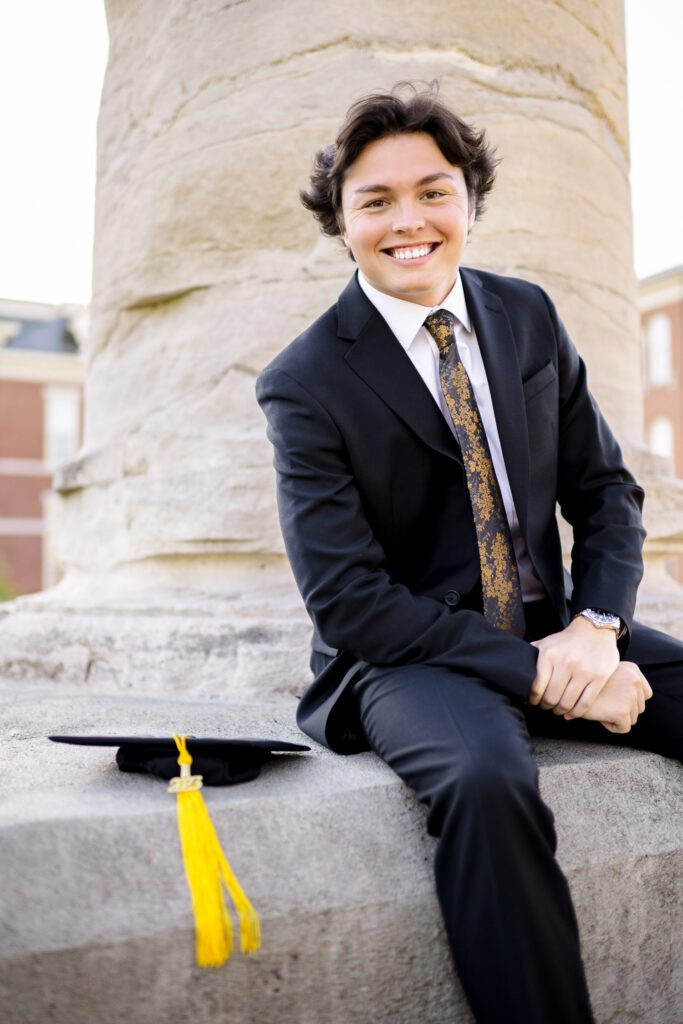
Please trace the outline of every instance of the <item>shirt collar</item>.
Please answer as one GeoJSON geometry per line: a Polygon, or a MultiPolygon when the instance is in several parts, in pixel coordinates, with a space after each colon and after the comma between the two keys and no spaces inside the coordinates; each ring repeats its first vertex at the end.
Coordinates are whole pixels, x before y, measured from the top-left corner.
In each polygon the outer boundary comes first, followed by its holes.
{"type": "Polygon", "coordinates": [[[386,322],[402,346],[407,350],[414,340],[428,315],[438,309],[445,309],[453,313],[467,331],[471,332],[471,324],[463,289],[461,277],[459,271],[451,291],[439,305],[432,307],[427,307],[383,293],[370,284],[359,269],[358,280],[361,288],[386,322]]]}

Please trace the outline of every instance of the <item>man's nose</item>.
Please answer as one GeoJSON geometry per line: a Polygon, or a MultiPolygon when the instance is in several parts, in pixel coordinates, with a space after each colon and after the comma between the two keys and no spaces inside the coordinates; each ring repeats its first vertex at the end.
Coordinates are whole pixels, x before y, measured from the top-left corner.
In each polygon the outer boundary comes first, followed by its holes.
{"type": "Polygon", "coordinates": [[[393,231],[400,233],[405,233],[417,230],[425,226],[425,219],[422,211],[411,204],[407,204],[400,207],[397,211],[392,227],[393,231]]]}

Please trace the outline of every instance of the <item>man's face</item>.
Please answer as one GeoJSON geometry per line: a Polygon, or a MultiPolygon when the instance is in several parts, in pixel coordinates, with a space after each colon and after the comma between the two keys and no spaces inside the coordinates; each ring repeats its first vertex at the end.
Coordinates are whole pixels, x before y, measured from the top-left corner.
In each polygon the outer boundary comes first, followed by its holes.
{"type": "Polygon", "coordinates": [[[461,167],[450,164],[429,133],[415,133],[388,137],[370,143],[347,171],[342,188],[343,238],[369,283],[382,292],[429,307],[439,304],[452,288],[474,218],[474,208],[470,208],[465,180],[461,167]]]}

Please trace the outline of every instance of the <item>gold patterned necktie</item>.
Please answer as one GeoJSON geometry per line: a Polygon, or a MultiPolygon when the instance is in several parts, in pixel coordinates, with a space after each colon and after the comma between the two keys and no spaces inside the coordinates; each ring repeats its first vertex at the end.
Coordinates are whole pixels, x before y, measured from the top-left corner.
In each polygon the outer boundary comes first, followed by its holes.
{"type": "Polygon", "coordinates": [[[439,348],[439,370],[440,384],[461,450],[477,536],[481,573],[484,617],[492,626],[523,636],[525,632],[525,619],[518,570],[507,519],[486,436],[470,381],[459,355],[455,338],[455,315],[441,308],[428,316],[424,323],[439,348]]]}

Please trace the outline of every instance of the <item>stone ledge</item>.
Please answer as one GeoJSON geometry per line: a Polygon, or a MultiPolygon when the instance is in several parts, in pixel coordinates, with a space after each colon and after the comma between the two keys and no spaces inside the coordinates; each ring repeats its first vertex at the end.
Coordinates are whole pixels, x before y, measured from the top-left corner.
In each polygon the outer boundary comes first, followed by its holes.
{"type": "Polygon", "coordinates": [[[171,695],[180,698],[188,694],[222,698],[228,685],[232,696],[238,700],[280,699],[301,692],[309,673],[311,627],[297,594],[294,598],[291,586],[272,589],[271,593],[252,595],[181,594],[176,590],[136,593],[134,587],[114,596],[99,592],[96,578],[76,601],[62,588],[22,597],[0,608],[0,679],[16,680],[19,685],[41,679],[65,685],[83,684],[91,691],[171,695]]]}
{"type": "MultiPolygon", "coordinates": [[[[207,791],[207,802],[231,863],[263,918],[263,948],[251,960],[237,954],[219,971],[201,971],[193,965],[192,925],[177,839],[174,801],[160,781],[119,774],[109,749],[59,746],[43,739],[49,732],[161,732],[180,729],[201,734],[268,735],[299,740],[291,698],[258,706],[212,699],[87,693],[87,689],[11,682],[0,684],[0,703],[5,724],[0,841],[3,880],[0,937],[0,992],[6,1024],[121,1022],[267,1024],[462,1024],[471,1020],[452,970],[433,885],[431,864],[435,843],[424,831],[425,810],[388,768],[371,753],[342,758],[320,748],[266,768],[259,779],[245,786],[207,791]]],[[[537,740],[543,796],[555,812],[559,859],[573,892],[597,1022],[680,1024],[683,988],[679,938],[683,930],[683,895],[677,882],[683,870],[683,767],[653,754],[600,745],[537,740]]]]}

